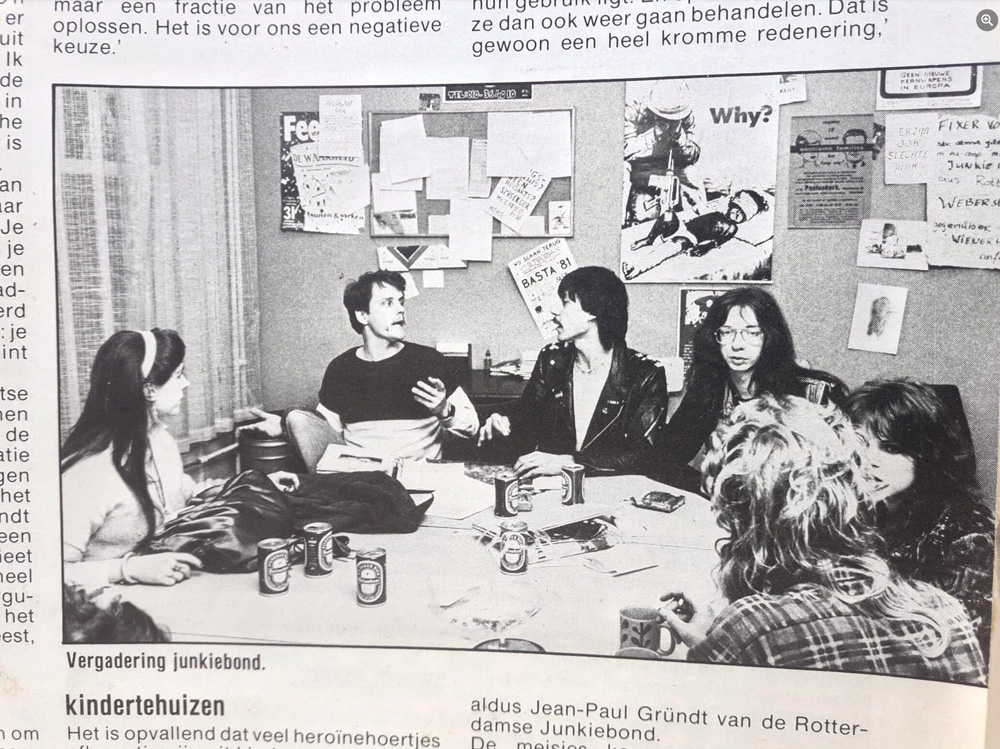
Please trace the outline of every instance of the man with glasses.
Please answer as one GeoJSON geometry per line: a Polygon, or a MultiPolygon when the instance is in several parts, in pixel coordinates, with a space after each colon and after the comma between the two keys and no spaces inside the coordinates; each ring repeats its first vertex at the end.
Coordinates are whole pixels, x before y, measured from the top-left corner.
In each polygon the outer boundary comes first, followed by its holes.
{"type": "Polygon", "coordinates": [[[665,430],[660,458],[652,475],[661,481],[692,491],[700,489],[699,456],[717,425],[739,405],[763,394],[799,396],[817,404],[833,403],[839,405],[846,399],[846,388],[840,380],[827,373],[803,366],[796,361],[791,331],[777,302],[769,293],[758,287],[734,288],[715,298],[694,336],[692,366],[688,373],[684,398],[665,430]]]}

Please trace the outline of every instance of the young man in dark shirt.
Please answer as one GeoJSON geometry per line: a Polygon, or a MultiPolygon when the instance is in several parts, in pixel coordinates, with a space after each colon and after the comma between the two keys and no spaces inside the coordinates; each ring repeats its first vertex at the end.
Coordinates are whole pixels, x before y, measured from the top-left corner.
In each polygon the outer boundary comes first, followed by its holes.
{"type": "MultiPolygon", "coordinates": [[[[286,418],[286,426],[310,470],[330,443],[341,443],[388,457],[435,459],[441,458],[441,441],[446,431],[465,438],[476,434],[479,426],[477,413],[463,390],[454,383],[443,356],[435,349],[406,341],[405,281],[399,273],[382,270],[366,273],[346,287],[343,300],[352,326],[362,337],[362,345],[346,351],[331,361],[322,380],[317,410],[323,419],[310,412],[294,410],[286,418]]],[[[266,422],[256,425],[269,433],[276,432],[277,417],[261,413],[266,422]]]]}

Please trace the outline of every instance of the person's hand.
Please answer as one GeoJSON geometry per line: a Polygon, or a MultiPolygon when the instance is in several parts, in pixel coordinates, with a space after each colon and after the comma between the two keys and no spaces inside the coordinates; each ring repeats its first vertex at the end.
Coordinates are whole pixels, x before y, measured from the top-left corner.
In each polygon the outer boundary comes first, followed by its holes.
{"type": "Polygon", "coordinates": [[[530,479],[540,476],[559,475],[563,468],[574,463],[573,457],[565,454],[555,454],[539,451],[535,451],[520,457],[514,465],[514,471],[519,479],[530,479]]]}
{"type": "Polygon", "coordinates": [[[510,435],[511,431],[511,425],[508,417],[493,412],[487,419],[479,431],[477,446],[481,446],[484,442],[492,440],[497,435],[506,437],[510,435]]]}
{"type": "Polygon", "coordinates": [[[172,586],[190,577],[192,569],[200,569],[202,565],[201,561],[192,554],[168,552],[142,556],[130,556],[122,563],[122,573],[130,579],[139,583],[172,586]]]}
{"type": "Polygon", "coordinates": [[[292,492],[298,490],[300,483],[299,477],[297,474],[285,471],[278,471],[268,474],[268,478],[281,490],[287,492],[292,492]]]}
{"type": "Polygon", "coordinates": [[[427,408],[434,415],[441,419],[447,410],[447,394],[445,385],[441,380],[429,376],[426,380],[419,381],[411,390],[416,401],[427,408]]]}
{"type": "Polygon", "coordinates": [[[663,595],[659,599],[665,604],[658,610],[661,616],[676,636],[689,648],[696,646],[706,638],[708,631],[715,619],[715,613],[711,606],[701,605],[695,605],[686,598],[683,593],[672,592],[663,595]]]}
{"type": "Polygon", "coordinates": [[[278,415],[255,408],[250,408],[251,412],[256,416],[263,420],[246,425],[237,430],[250,429],[262,432],[271,437],[281,437],[283,433],[281,419],[278,415]]]}

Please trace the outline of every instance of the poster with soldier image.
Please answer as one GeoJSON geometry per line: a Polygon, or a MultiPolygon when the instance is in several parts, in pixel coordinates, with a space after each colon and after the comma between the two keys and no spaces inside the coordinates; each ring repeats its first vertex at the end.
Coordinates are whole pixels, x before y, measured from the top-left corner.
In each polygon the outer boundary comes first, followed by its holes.
{"type": "Polygon", "coordinates": [[[627,282],[644,283],[685,282],[770,282],[773,235],[773,211],[778,147],[777,76],[757,78],[667,79],[627,83],[624,123],[621,253],[621,275],[627,282]]]}

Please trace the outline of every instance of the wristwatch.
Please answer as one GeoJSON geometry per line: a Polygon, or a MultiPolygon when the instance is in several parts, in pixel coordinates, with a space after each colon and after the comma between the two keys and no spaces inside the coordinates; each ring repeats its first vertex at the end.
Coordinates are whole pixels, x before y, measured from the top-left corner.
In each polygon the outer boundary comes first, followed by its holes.
{"type": "Polygon", "coordinates": [[[451,419],[455,416],[456,411],[456,407],[454,403],[448,402],[446,410],[440,418],[441,421],[447,421],[451,419]]]}

